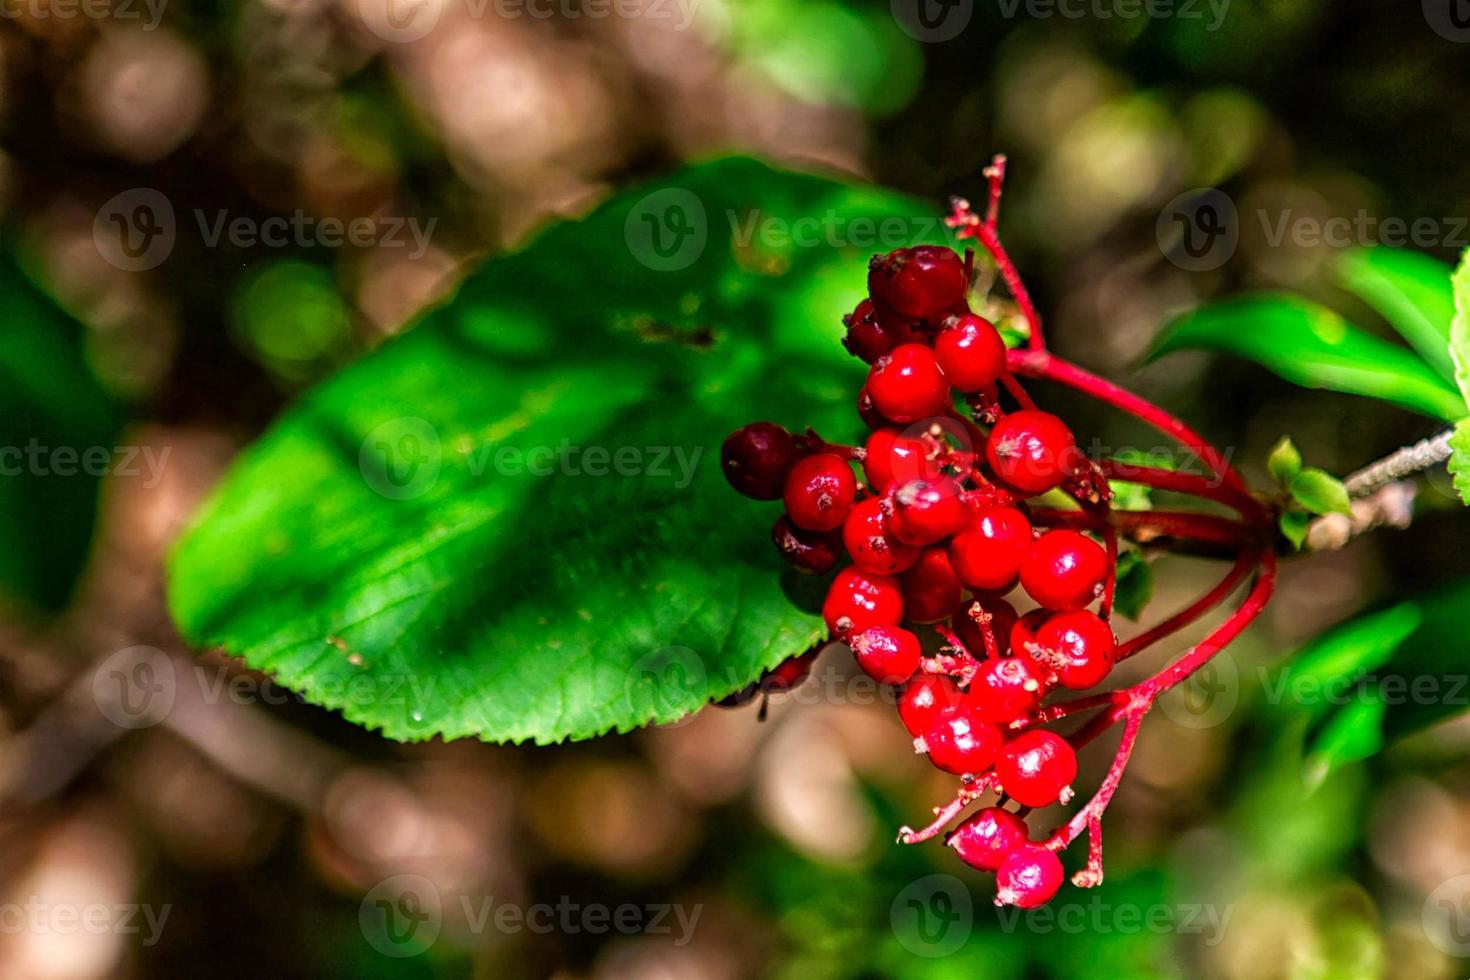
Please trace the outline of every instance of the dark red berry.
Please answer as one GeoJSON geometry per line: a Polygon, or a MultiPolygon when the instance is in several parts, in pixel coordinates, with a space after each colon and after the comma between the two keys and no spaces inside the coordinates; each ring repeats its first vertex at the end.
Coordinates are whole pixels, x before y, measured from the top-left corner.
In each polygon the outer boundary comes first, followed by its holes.
{"type": "Polygon", "coordinates": [[[807,679],[820,652],[818,649],[787,660],[766,672],[758,683],[764,691],[772,693],[787,691],[797,686],[807,679]]]}
{"type": "Polygon", "coordinates": [[[954,849],[965,863],[979,870],[995,872],[1012,852],[1028,843],[1028,830],[1024,820],[1012,811],[992,806],[981,810],[960,824],[946,839],[946,844],[954,849]]]}
{"type": "Polygon", "coordinates": [[[790,563],[799,570],[821,574],[835,567],[841,551],[841,537],[835,532],[822,532],[810,531],[796,527],[784,514],[773,525],[771,535],[772,541],[790,563]]]}
{"type": "Polygon", "coordinates": [[[968,513],[961,499],[962,487],[952,479],[943,477],[933,480],[911,480],[901,485],[894,496],[893,530],[900,540],[917,545],[932,544],[957,533],[966,525],[968,513]]]}
{"type": "Polygon", "coordinates": [[[963,262],[953,250],[942,246],[925,245],[912,248],[901,248],[881,257],[875,257],[870,264],[868,283],[870,293],[875,300],[904,317],[926,320],[936,320],[960,307],[964,303],[968,287],[968,280],[963,262]]]}
{"type": "Polygon", "coordinates": [[[950,386],[967,393],[979,392],[992,386],[1006,369],[1006,348],[997,330],[988,320],[973,314],[966,314],[957,318],[940,332],[935,341],[935,356],[943,373],[950,386]]]}
{"type": "Polygon", "coordinates": [[[952,627],[959,640],[971,654],[978,658],[983,658],[989,653],[981,623],[981,617],[988,616],[993,637],[996,644],[995,656],[1005,657],[1011,652],[1011,634],[1018,617],[1010,603],[1000,598],[988,597],[983,600],[975,599],[965,604],[954,617],[952,627]]]}
{"type": "Polygon", "coordinates": [[[1054,415],[1032,409],[1008,414],[993,427],[986,448],[988,461],[996,475],[1007,484],[1031,495],[1041,494],[1060,485],[1069,474],[1077,453],[1074,436],[1069,428],[1054,415]]]}
{"type": "Polygon", "coordinates": [[[921,648],[918,638],[912,632],[898,627],[873,626],[853,635],[849,642],[859,664],[868,675],[883,684],[903,684],[911,678],[920,666],[921,648]]]}
{"type": "Polygon", "coordinates": [[[912,566],[919,557],[919,547],[901,541],[893,535],[892,523],[885,509],[892,506],[881,498],[867,498],[853,506],[843,526],[842,535],[843,544],[856,566],[865,571],[881,575],[893,575],[912,566]]]}
{"type": "Polygon", "coordinates": [[[929,347],[916,343],[898,345],[890,354],[876,361],[870,370],[866,387],[875,408],[882,416],[900,423],[907,423],[942,414],[951,404],[950,390],[939,368],[933,352],[929,347]]]}
{"type": "Polygon", "coordinates": [[[842,341],[844,347],[852,354],[870,364],[890,352],[897,346],[904,331],[897,331],[886,325],[880,320],[871,300],[863,299],[854,311],[843,318],[846,331],[842,341]]]}
{"type": "Polygon", "coordinates": [[[820,453],[800,459],[791,469],[786,481],[783,495],[787,514],[796,526],[812,531],[830,531],[842,526],[853,504],[857,488],[856,479],[847,461],[834,453],[820,453]]]}
{"type": "Polygon", "coordinates": [[[916,738],[922,736],[943,712],[958,707],[963,696],[956,683],[947,676],[934,674],[920,674],[905,687],[898,700],[898,711],[900,719],[907,731],[916,738]]]}
{"type": "Polygon", "coordinates": [[[755,422],[735,431],[723,443],[721,453],[722,468],[729,483],[742,495],[761,500],[775,500],[782,496],[788,474],[801,456],[791,433],[772,422],[755,422]]]}
{"type": "Polygon", "coordinates": [[[1038,650],[1031,655],[1044,667],[1055,673],[1062,686],[1075,690],[1084,690],[1100,684],[1111,671],[1116,640],[1110,627],[1097,614],[1084,610],[1060,613],[1050,618],[1038,632],[1036,640],[1038,650]]]}
{"type": "Polygon", "coordinates": [[[1023,657],[1009,657],[984,661],[971,682],[966,695],[967,702],[973,706],[981,719],[997,725],[1004,726],[1027,716],[1039,706],[1046,691],[1046,675],[1033,660],[1023,657]]]}
{"type": "Polygon", "coordinates": [[[896,581],[885,576],[866,573],[850,566],[838,573],[829,590],[823,606],[824,618],[833,635],[843,638],[873,626],[897,626],[903,619],[903,607],[900,590],[896,581]]]}
{"type": "Polygon", "coordinates": [[[1064,739],[1052,732],[1032,729],[1024,732],[1005,745],[996,760],[996,773],[1003,791],[1024,806],[1043,807],[1070,798],[1070,786],[1077,774],[1077,764],[1074,750],[1064,739]]]}
{"type": "Polygon", "coordinates": [[[1060,861],[1054,852],[1036,845],[1024,844],[1009,853],[997,870],[997,905],[1011,905],[1028,909],[1042,906],[1053,898],[1063,882],[1064,872],[1060,861]]]}
{"type": "Polygon", "coordinates": [[[949,618],[954,614],[963,597],[962,587],[951,566],[947,550],[940,545],[923,549],[914,565],[900,577],[906,619],[918,623],[933,623],[949,618]]]}
{"type": "Polygon", "coordinates": [[[966,530],[955,536],[949,545],[951,561],[960,580],[970,588],[985,591],[1006,591],[1013,586],[1033,548],[1032,528],[1024,514],[1014,507],[992,507],[974,514],[966,530]]]}
{"type": "Polygon", "coordinates": [[[1021,568],[1021,584],[1029,595],[1040,605],[1051,610],[1078,609],[1090,603],[1102,594],[1108,573],[1107,555],[1102,547],[1081,533],[1066,529],[1058,529],[1047,532],[1037,539],[1021,568]]]}
{"type": "Polygon", "coordinates": [[[1036,641],[1038,632],[1052,614],[1043,608],[1029,611],[1018,619],[1011,628],[1010,637],[1010,649],[1016,656],[1030,653],[1033,645],[1036,641]]]}
{"type": "Polygon", "coordinates": [[[957,775],[982,772],[990,767],[1003,741],[1000,729],[983,721],[962,703],[957,707],[946,709],[936,715],[920,737],[932,763],[939,769],[957,775]]]}

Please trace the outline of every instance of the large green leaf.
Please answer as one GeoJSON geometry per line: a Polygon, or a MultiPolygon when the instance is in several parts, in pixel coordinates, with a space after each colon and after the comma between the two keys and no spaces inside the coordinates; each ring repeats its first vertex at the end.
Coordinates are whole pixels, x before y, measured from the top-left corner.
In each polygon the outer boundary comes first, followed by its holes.
{"type": "Polygon", "coordinates": [[[244,453],[172,555],[170,603],[189,640],[233,652],[316,701],[393,737],[460,736],[550,742],[671,720],[735,689],[821,638],[820,582],[785,571],[767,536],[777,508],[741,499],[724,483],[717,459],[722,438],[745,421],[768,418],[842,439],[860,429],[853,404],[863,367],[839,347],[840,316],[862,293],[869,252],[943,230],[919,205],[887,193],[732,160],[695,167],[608,203],[585,221],[554,226],[523,252],[489,262],[416,327],[317,389],[244,453]]]}
{"type": "Polygon", "coordinates": [[[119,422],[117,410],[83,360],[81,327],[27,280],[8,256],[0,256],[0,309],[4,310],[4,339],[0,343],[0,592],[42,609],[55,610],[64,604],[89,552],[101,473],[127,460],[112,458],[119,422]]]}
{"type": "Polygon", "coordinates": [[[1449,337],[1449,354],[1454,366],[1455,378],[1465,402],[1470,403],[1470,249],[1466,250],[1453,274],[1452,284],[1455,312],[1451,322],[1449,337]]]}
{"type": "Polygon", "coordinates": [[[1465,401],[1452,385],[1411,352],[1360,330],[1329,309],[1291,295],[1259,294],[1209,304],[1173,320],[1165,329],[1150,354],[1151,360],[1177,350],[1194,348],[1224,351],[1254,360],[1295,384],[1378,398],[1440,419],[1454,420],[1466,415],[1465,401]]]}
{"type": "Polygon", "coordinates": [[[1347,289],[1370,305],[1411,344],[1420,355],[1445,378],[1454,379],[1454,367],[1448,352],[1448,339],[1455,306],[1450,280],[1451,269],[1439,260],[1412,251],[1382,247],[1355,249],[1345,253],[1334,266],[1338,280],[1347,289]]]}

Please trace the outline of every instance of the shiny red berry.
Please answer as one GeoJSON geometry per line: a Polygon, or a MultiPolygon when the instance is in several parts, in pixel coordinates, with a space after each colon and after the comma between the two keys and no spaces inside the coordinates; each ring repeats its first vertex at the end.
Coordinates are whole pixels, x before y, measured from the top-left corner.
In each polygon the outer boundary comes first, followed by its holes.
{"type": "Polygon", "coordinates": [[[1054,852],[1036,845],[1025,844],[1009,852],[997,870],[997,904],[1010,905],[1028,909],[1044,905],[1056,895],[1064,879],[1064,872],[1060,861],[1054,852]]]}
{"type": "Polygon", "coordinates": [[[1012,587],[1033,550],[1033,535],[1030,523],[1021,511],[1012,507],[993,507],[974,513],[965,530],[956,535],[950,543],[950,557],[956,573],[962,582],[970,588],[985,591],[1005,591],[1012,587]]]}
{"type": "Polygon", "coordinates": [[[1111,671],[1116,640],[1111,628],[1096,614],[1084,609],[1056,614],[1038,632],[1036,641],[1039,651],[1032,655],[1040,664],[1055,673],[1062,686],[1074,690],[1084,690],[1100,684],[1111,671]]]}
{"type": "Polygon", "coordinates": [[[920,737],[932,726],[941,713],[957,707],[962,699],[962,693],[953,680],[946,676],[935,674],[920,674],[907,684],[898,700],[898,714],[906,730],[914,737],[920,737]]]}
{"type": "Polygon", "coordinates": [[[843,544],[856,566],[865,571],[881,575],[893,575],[912,566],[919,557],[919,547],[899,540],[893,533],[892,521],[886,510],[892,505],[880,498],[869,498],[854,504],[843,525],[842,534],[843,544]]]}
{"type": "Polygon", "coordinates": [[[920,736],[924,750],[938,769],[957,775],[983,772],[991,766],[1003,742],[1003,737],[999,728],[981,719],[962,702],[960,706],[939,712],[920,736]]]}
{"type": "Polygon", "coordinates": [[[1023,819],[1012,811],[993,806],[981,810],[963,822],[946,838],[946,842],[966,864],[979,870],[995,872],[1012,852],[1028,843],[1028,829],[1023,819]]]}
{"type": "Polygon", "coordinates": [[[903,316],[916,319],[935,320],[963,305],[968,289],[968,279],[963,262],[953,250],[942,246],[923,245],[912,248],[901,248],[880,257],[875,256],[870,265],[868,280],[870,294],[877,301],[903,316]]]}
{"type": "Polygon", "coordinates": [[[1010,649],[1014,655],[1024,655],[1030,653],[1033,645],[1037,640],[1037,633],[1052,614],[1046,609],[1035,609],[1027,612],[1016,621],[1010,630],[1010,649]]]}
{"type": "Polygon", "coordinates": [[[891,353],[875,362],[870,370],[866,387],[875,408],[882,416],[900,423],[907,423],[942,414],[951,404],[950,389],[939,369],[934,353],[929,347],[916,343],[898,345],[891,353]]]}
{"type": "Polygon", "coordinates": [[[792,468],[786,479],[783,496],[787,514],[796,526],[812,531],[829,531],[841,527],[852,507],[857,489],[856,479],[847,461],[834,453],[820,453],[800,459],[792,468]]]}
{"type": "Polygon", "coordinates": [[[755,422],[738,429],[724,441],[721,451],[722,468],[729,483],[741,494],[758,500],[775,500],[782,496],[788,474],[801,456],[793,437],[786,429],[772,422],[755,422]]]}
{"type": "Polygon", "coordinates": [[[843,638],[873,626],[897,626],[903,619],[903,603],[897,582],[885,576],[866,573],[850,566],[838,573],[829,590],[823,606],[823,616],[833,636],[843,638]]]}
{"type": "Polygon", "coordinates": [[[988,320],[973,314],[966,314],[957,318],[939,333],[935,341],[935,356],[943,373],[950,386],[967,393],[982,391],[994,384],[1006,368],[1006,349],[998,331],[988,320]]]}
{"type": "Polygon", "coordinates": [[[1008,657],[984,661],[971,682],[966,695],[967,702],[973,706],[981,719],[997,725],[1004,726],[1027,716],[1039,706],[1046,691],[1046,675],[1034,661],[1024,657],[1008,657]]]}
{"type": "Polygon", "coordinates": [[[962,487],[952,479],[942,477],[934,480],[911,480],[901,485],[894,496],[894,508],[893,530],[899,539],[917,545],[932,544],[957,533],[965,526],[969,515],[961,499],[962,487]]]}
{"type": "Polygon", "coordinates": [[[1041,494],[1060,485],[1068,476],[1078,454],[1072,431],[1055,415],[1033,410],[1026,410],[1008,414],[993,427],[986,448],[987,458],[995,474],[1007,484],[1031,495],[1041,494]]]}
{"type": "Polygon", "coordinates": [[[971,654],[978,658],[983,658],[989,653],[981,623],[981,616],[988,616],[990,628],[996,644],[996,656],[1005,657],[1011,652],[1011,634],[1017,621],[1017,615],[1010,603],[1000,598],[988,597],[983,600],[975,599],[965,603],[953,618],[952,628],[960,641],[971,654]]]}
{"type": "Polygon", "coordinates": [[[963,597],[963,589],[951,566],[947,549],[941,546],[933,546],[922,550],[915,564],[900,577],[906,619],[918,623],[933,623],[949,618],[954,614],[963,597]]]}
{"type": "Polygon", "coordinates": [[[893,350],[906,337],[907,331],[896,329],[880,320],[872,301],[864,298],[851,314],[846,315],[842,320],[847,330],[842,341],[844,347],[853,355],[870,364],[893,350]]]}
{"type": "Polygon", "coordinates": [[[836,566],[842,547],[841,536],[835,532],[815,532],[796,527],[784,514],[773,525],[771,533],[772,541],[788,561],[799,570],[820,574],[829,571],[836,566]]]}
{"type": "Polygon", "coordinates": [[[1108,573],[1107,555],[1102,547],[1081,533],[1066,529],[1058,529],[1047,532],[1037,539],[1021,568],[1021,584],[1029,595],[1040,605],[1050,610],[1068,610],[1082,608],[1102,594],[1108,573]]]}
{"type": "Polygon", "coordinates": [[[884,626],[872,626],[852,636],[849,643],[861,668],[873,679],[886,684],[902,684],[908,681],[920,667],[921,647],[918,637],[910,631],[898,627],[884,626]]]}
{"type": "Polygon", "coordinates": [[[936,478],[939,474],[938,462],[927,459],[928,448],[922,440],[902,436],[893,428],[879,428],[870,435],[864,447],[863,472],[868,485],[877,493],[884,493],[896,482],[902,483],[919,477],[921,471],[936,478]],[[899,480],[898,473],[903,473],[903,479],[899,480]]]}
{"type": "Polygon", "coordinates": [[[1070,798],[1070,786],[1077,774],[1077,764],[1074,750],[1064,739],[1052,732],[1032,729],[1024,732],[1004,746],[996,760],[996,773],[1003,791],[1024,806],[1043,807],[1070,798]]]}

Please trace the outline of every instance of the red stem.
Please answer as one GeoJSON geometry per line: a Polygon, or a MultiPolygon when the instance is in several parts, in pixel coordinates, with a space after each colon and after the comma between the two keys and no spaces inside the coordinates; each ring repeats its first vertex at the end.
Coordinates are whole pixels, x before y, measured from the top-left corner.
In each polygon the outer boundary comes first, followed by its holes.
{"type": "Polygon", "coordinates": [[[1227,575],[1212,589],[1193,603],[1157,625],[1120,645],[1115,652],[1115,661],[1120,661],[1129,657],[1193,623],[1229,596],[1247,575],[1255,563],[1255,556],[1251,553],[1241,553],[1227,575]]]}

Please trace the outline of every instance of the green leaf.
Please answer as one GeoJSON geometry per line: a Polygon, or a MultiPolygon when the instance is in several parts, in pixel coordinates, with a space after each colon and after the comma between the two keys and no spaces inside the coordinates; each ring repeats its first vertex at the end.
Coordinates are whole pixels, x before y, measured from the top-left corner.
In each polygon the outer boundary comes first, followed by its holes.
{"type": "Polygon", "coordinates": [[[1341,513],[1351,515],[1350,497],[1342,482],[1330,474],[1320,469],[1308,467],[1300,471],[1292,480],[1289,487],[1292,498],[1305,509],[1314,514],[1341,513]]]}
{"type": "Polygon", "coordinates": [[[1155,582],[1153,567],[1138,550],[1129,550],[1120,555],[1117,566],[1114,604],[1116,609],[1130,620],[1137,621],[1153,595],[1155,582]]]}
{"type": "Polygon", "coordinates": [[[1452,452],[1448,465],[1455,489],[1466,504],[1470,506],[1470,418],[1457,424],[1450,440],[1452,452]]]}
{"type": "Polygon", "coordinates": [[[1288,436],[1283,436],[1270,452],[1267,463],[1269,473],[1276,482],[1282,486],[1288,486],[1301,471],[1302,459],[1299,451],[1288,436]]]}
{"type": "Polygon", "coordinates": [[[1470,249],[1466,250],[1453,274],[1452,281],[1455,309],[1455,314],[1451,323],[1449,342],[1449,353],[1455,369],[1455,379],[1465,403],[1470,404],[1470,249]]]}
{"type": "Polygon", "coordinates": [[[1447,379],[1454,379],[1454,367],[1447,348],[1451,322],[1455,314],[1454,296],[1450,282],[1451,270],[1443,262],[1417,252],[1381,247],[1353,249],[1343,254],[1333,268],[1341,285],[1368,304],[1399,332],[1432,367],[1447,379]]]}
{"type": "Polygon", "coordinates": [[[863,292],[868,252],[900,242],[874,242],[874,229],[899,228],[906,240],[943,232],[926,207],[889,193],[774,170],[744,159],[693,167],[609,202],[584,221],[554,226],[521,253],[492,260],[466,281],[455,298],[404,334],[313,391],[242,455],[171,556],[169,605],[191,643],[225,648],[315,701],[396,738],[454,737],[551,742],[672,720],[733,691],[825,635],[818,610],[824,582],[789,572],[768,539],[778,507],[741,499],[725,484],[718,459],[722,438],[744,422],[767,418],[843,441],[861,429],[851,403],[864,369],[839,346],[840,318],[863,292]]]}
{"type": "Polygon", "coordinates": [[[1249,358],[1295,384],[1375,398],[1451,422],[1466,415],[1465,399],[1444,379],[1411,352],[1366,333],[1325,307],[1289,295],[1258,294],[1207,305],[1175,319],[1166,327],[1149,355],[1150,360],[1183,349],[1210,349],[1249,358]]]}
{"type": "Polygon", "coordinates": [[[1306,538],[1313,519],[1313,515],[1299,511],[1286,511],[1281,514],[1278,523],[1283,536],[1291,543],[1296,550],[1300,550],[1306,538]]]}
{"type": "Polygon", "coordinates": [[[86,364],[82,348],[82,327],[25,277],[9,256],[0,256],[0,307],[5,313],[5,336],[0,345],[0,528],[0,590],[10,597],[51,612],[64,606],[89,553],[101,474],[112,465],[120,421],[117,409],[86,364]]]}

